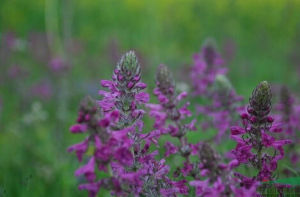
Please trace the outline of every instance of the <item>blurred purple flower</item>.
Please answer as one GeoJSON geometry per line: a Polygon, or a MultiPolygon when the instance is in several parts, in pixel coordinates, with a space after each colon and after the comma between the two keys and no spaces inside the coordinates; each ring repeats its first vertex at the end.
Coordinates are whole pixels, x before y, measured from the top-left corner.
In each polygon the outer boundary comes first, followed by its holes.
{"type": "Polygon", "coordinates": [[[55,56],[57,57],[54,57],[50,60],[49,65],[50,69],[55,73],[57,74],[65,72],[65,71],[70,68],[69,67],[68,63],[61,57],[55,56]]]}
{"type": "Polygon", "coordinates": [[[53,95],[53,88],[51,84],[49,82],[45,81],[41,81],[41,82],[33,84],[30,89],[30,91],[31,95],[39,98],[43,100],[50,100],[53,95]]]}
{"type": "Polygon", "coordinates": [[[199,54],[195,54],[193,58],[194,60],[194,64],[191,69],[190,76],[190,77],[192,81],[193,91],[193,95],[201,95],[206,94],[208,93],[208,89],[214,82],[217,75],[223,75],[227,73],[227,68],[223,67],[224,62],[220,55],[211,44],[206,44],[202,49],[201,53],[199,54]]]}

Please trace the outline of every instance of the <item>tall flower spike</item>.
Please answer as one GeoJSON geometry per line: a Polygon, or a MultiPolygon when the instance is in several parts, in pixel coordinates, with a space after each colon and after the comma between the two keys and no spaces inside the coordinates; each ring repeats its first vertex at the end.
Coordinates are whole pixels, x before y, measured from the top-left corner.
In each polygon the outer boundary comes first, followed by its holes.
{"type": "Polygon", "coordinates": [[[249,178],[237,173],[236,176],[241,179],[241,183],[247,187],[252,186],[256,181],[261,182],[265,180],[271,180],[274,178],[273,174],[277,167],[278,160],[282,159],[284,155],[284,151],[283,146],[292,142],[289,140],[276,140],[274,125],[276,125],[276,123],[272,117],[268,115],[271,109],[271,100],[272,96],[269,82],[263,81],[255,88],[249,100],[248,112],[241,115],[243,127],[236,126],[231,128],[231,136],[237,143],[236,148],[232,152],[239,165],[243,163],[251,166],[258,171],[256,176],[249,178]],[[249,180],[253,180],[250,183],[249,180]],[[273,152],[273,154],[269,153],[273,152]]]}
{"type": "Polygon", "coordinates": [[[168,134],[173,137],[178,139],[179,143],[178,145],[174,145],[170,142],[166,142],[165,147],[166,149],[165,156],[168,157],[173,154],[178,154],[185,158],[185,163],[183,168],[178,170],[175,174],[179,174],[181,170],[185,177],[194,168],[190,162],[189,158],[191,154],[191,144],[189,144],[186,135],[187,132],[196,130],[195,125],[195,120],[193,120],[189,123],[184,123],[186,117],[191,116],[191,112],[187,109],[188,103],[187,103],[181,107],[179,102],[188,95],[184,92],[177,94],[175,90],[175,81],[171,73],[165,65],[161,64],[158,68],[156,75],[156,87],[154,90],[154,94],[158,97],[159,104],[151,104],[145,105],[150,108],[150,114],[155,120],[154,128],[161,134],[168,134]]]}
{"type": "Polygon", "coordinates": [[[210,88],[212,84],[213,84],[215,80],[217,75],[223,75],[227,73],[227,69],[223,65],[224,62],[220,55],[217,51],[214,42],[211,40],[207,40],[202,48],[201,52],[196,54],[193,56],[194,62],[194,64],[191,69],[190,75],[191,81],[192,79],[193,91],[193,95],[198,96],[196,95],[200,95],[206,97],[210,91],[210,88]]]}
{"type": "Polygon", "coordinates": [[[149,102],[149,96],[147,93],[140,91],[146,88],[146,84],[141,82],[140,83],[141,75],[141,68],[136,56],[133,51],[129,51],[123,56],[117,65],[112,77],[113,81],[104,80],[100,81],[102,86],[110,90],[107,92],[102,90],[98,93],[104,97],[99,103],[104,112],[110,111],[116,108],[120,113],[120,120],[116,126],[116,128],[122,129],[123,128],[133,124],[137,120],[138,120],[145,111],[138,109],[137,105],[149,102]]]}
{"type": "MultiPolygon", "coordinates": [[[[112,81],[104,80],[101,81],[102,86],[109,89],[109,91],[98,91],[104,97],[99,103],[105,115],[114,109],[119,112],[119,117],[116,123],[108,128],[113,129],[111,135],[119,136],[118,139],[123,140],[127,138],[129,140],[120,143],[121,147],[117,149],[113,157],[118,163],[112,161],[110,164],[114,178],[118,180],[123,192],[121,196],[159,196],[155,194],[160,193],[160,189],[174,187],[173,182],[168,182],[167,175],[169,171],[169,167],[164,164],[164,160],[157,161],[154,157],[157,155],[158,151],[151,152],[150,147],[152,143],[157,143],[158,136],[155,132],[143,133],[143,122],[141,118],[144,113],[140,105],[147,103],[149,99],[149,95],[141,90],[146,89],[146,84],[140,82],[141,76],[141,68],[133,51],[130,51],[123,56],[114,71],[112,81]]],[[[107,163],[112,160],[103,153],[108,152],[102,149],[97,151],[100,157],[107,163]]],[[[107,144],[106,149],[110,150],[114,144],[111,140],[111,144],[107,144]]]]}

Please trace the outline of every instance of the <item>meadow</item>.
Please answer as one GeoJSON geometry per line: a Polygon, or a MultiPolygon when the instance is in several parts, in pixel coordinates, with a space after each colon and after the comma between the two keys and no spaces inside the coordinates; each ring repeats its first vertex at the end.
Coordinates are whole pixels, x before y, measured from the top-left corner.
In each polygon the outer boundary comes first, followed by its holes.
{"type": "MultiPolygon", "coordinates": [[[[185,125],[195,119],[195,130],[192,124],[185,136],[188,142],[195,145],[200,142],[208,142],[216,153],[227,164],[234,159],[228,153],[236,147],[237,142],[231,139],[230,133],[239,132],[230,128],[241,123],[239,116],[255,97],[252,93],[256,87],[266,87],[264,80],[271,85],[272,97],[266,100],[273,103],[269,113],[276,120],[281,118],[280,111],[286,94],[290,95],[287,105],[294,109],[293,114],[292,132],[283,123],[283,130],[277,138],[293,140],[292,144],[285,148],[285,157],[279,161],[276,169],[271,176],[273,180],[300,176],[300,171],[298,158],[300,153],[299,143],[298,116],[300,92],[299,84],[300,70],[300,1],[296,0],[230,0],[226,1],[166,0],[143,1],[139,0],[75,0],[35,0],[1,0],[0,5],[0,174],[0,196],[8,197],[13,196],[46,196],[88,196],[88,192],[79,190],[77,186],[87,181],[84,176],[75,176],[74,172],[86,162],[96,147],[90,147],[86,152],[83,163],[78,162],[75,154],[67,151],[69,147],[84,140],[87,135],[73,135],[69,128],[75,124],[82,101],[88,95],[99,101],[103,99],[98,90],[107,90],[108,85],[101,85],[101,80],[110,80],[118,63],[122,65],[121,57],[131,50],[135,52],[141,71],[141,79],[148,87],[142,91],[150,95],[149,101],[143,97],[140,102],[140,108],[146,110],[143,119],[143,133],[150,133],[154,130],[163,130],[164,126],[153,126],[158,118],[151,113],[157,113],[148,103],[165,104],[152,92],[158,83],[173,86],[176,95],[186,91],[186,98],[177,104],[181,107],[186,102],[191,102],[187,108],[191,113],[184,122],[185,125]],[[206,79],[208,74],[201,76],[202,68],[198,66],[197,61],[206,61],[204,48],[211,45],[215,59],[221,59],[222,63],[211,63],[222,67],[209,71],[213,78],[206,79]],[[216,112],[220,112],[220,108],[213,103],[215,97],[211,93],[221,93],[221,97],[227,94],[235,93],[229,97],[235,105],[225,117],[216,116],[216,112]],[[202,83],[207,84],[204,91],[197,89],[202,83]],[[167,65],[168,72],[164,70],[161,64],[167,65]],[[235,102],[241,108],[237,109],[235,102]],[[220,131],[225,132],[219,136],[220,131]],[[204,106],[213,107],[208,109],[204,106]]],[[[166,158],[166,163],[172,170],[163,176],[170,176],[175,173],[177,167],[183,165],[185,157],[173,150],[167,157],[165,153],[167,141],[179,147],[179,141],[168,135],[158,137],[159,149],[152,143],[148,151],[160,150],[156,158],[166,158]]],[[[195,196],[197,186],[194,181],[190,186],[191,176],[187,176],[188,194],[179,194],[179,196],[195,196]]],[[[231,166],[241,173],[251,175],[255,172],[251,167],[235,166],[233,161],[231,166]]],[[[110,188],[102,187],[97,196],[110,196],[110,188]]],[[[263,190],[263,196],[277,196],[278,192],[274,193],[270,190],[263,190]]],[[[106,178],[112,174],[99,171],[96,178],[106,178]]],[[[300,180],[296,179],[295,185],[299,184],[300,180]]],[[[106,117],[106,111],[100,118],[106,117]]],[[[181,113],[189,113],[183,109],[181,113]]],[[[172,117],[167,123],[172,122],[172,117]]],[[[121,196],[125,194],[115,194],[121,196]]]]}

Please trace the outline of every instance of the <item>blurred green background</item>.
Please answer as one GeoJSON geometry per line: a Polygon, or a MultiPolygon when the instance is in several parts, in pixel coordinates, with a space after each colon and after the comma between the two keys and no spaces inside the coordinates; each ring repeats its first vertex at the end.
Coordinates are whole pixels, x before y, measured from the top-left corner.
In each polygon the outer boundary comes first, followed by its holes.
{"type": "MultiPolygon", "coordinates": [[[[154,88],[154,75],[157,65],[164,63],[171,67],[179,82],[184,82],[188,79],[187,72],[192,63],[192,54],[199,52],[203,43],[206,38],[214,38],[219,50],[225,59],[229,68],[229,76],[238,93],[247,99],[253,88],[259,81],[268,80],[276,87],[277,84],[286,84],[298,94],[299,90],[300,56],[300,0],[214,0],[207,1],[197,0],[56,0],[0,0],[0,35],[1,39],[0,72],[0,196],[86,196],[86,192],[77,190],[77,185],[81,181],[74,176],[74,172],[79,166],[74,154],[67,154],[66,147],[78,142],[84,137],[69,134],[68,128],[76,119],[78,105],[83,96],[89,94],[98,98],[97,92],[100,88],[99,79],[108,79],[120,55],[130,49],[136,50],[142,65],[143,80],[149,84],[148,93],[154,88]],[[57,60],[63,59],[62,69],[54,70],[51,66],[57,60]]],[[[146,130],[151,128],[151,121],[147,121],[146,130]]],[[[203,133],[199,132],[195,137],[201,139],[203,133]]]]}

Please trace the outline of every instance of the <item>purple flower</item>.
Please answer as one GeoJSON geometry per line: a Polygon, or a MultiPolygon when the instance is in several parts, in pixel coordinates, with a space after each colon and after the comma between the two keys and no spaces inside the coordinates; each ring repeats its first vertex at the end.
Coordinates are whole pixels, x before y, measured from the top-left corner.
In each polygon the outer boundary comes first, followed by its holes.
{"type": "Polygon", "coordinates": [[[87,190],[89,193],[89,197],[96,197],[101,185],[101,182],[91,182],[93,183],[88,183],[79,185],[78,188],[80,190],[87,190]]]}
{"type": "Polygon", "coordinates": [[[149,102],[149,94],[145,93],[146,92],[141,92],[135,95],[135,97],[136,101],[140,103],[145,103],[149,102]]]}
{"type": "Polygon", "coordinates": [[[188,187],[185,185],[186,181],[184,180],[180,181],[177,182],[175,181],[170,181],[171,188],[170,186],[170,188],[166,188],[160,189],[160,194],[164,197],[169,197],[173,196],[177,194],[182,194],[187,195],[188,193],[188,187]]]}
{"type": "Polygon", "coordinates": [[[237,135],[244,134],[246,131],[242,128],[238,126],[235,126],[231,127],[231,135],[237,135]]]}
{"type": "Polygon", "coordinates": [[[193,130],[196,130],[195,124],[196,120],[194,120],[188,124],[184,124],[182,121],[188,116],[191,116],[191,112],[187,108],[189,104],[188,102],[180,107],[179,104],[180,101],[188,95],[185,91],[176,95],[175,88],[175,82],[171,73],[165,65],[160,65],[157,72],[156,77],[156,88],[154,89],[154,93],[157,97],[160,104],[149,104],[145,105],[150,109],[150,116],[155,118],[155,123],[153,127],[161,131],[161,134],[169,134],[174,137],[178,138],[180,142],[180,146],[175,148],[171,143],[167,142],[165,145],[166,151],[165,155],[166,157],[177,152],[181,154],[182,156],[187,158],[190,154],[190,147],[185,136],[186,132],[193,130]],[[166,124],[167,119],[171,121],[171,124],[167,125],[166,124]]]}
{"type": "Polygon", "coordinates": [[[83,155],[84,155],[88,148],[89,144],[89,140],[87,137],[83,142],[73,145],[68,148],[68,152],[72,152],[75,151],[79,161],[81,162],[82,160],[83,155]]]}
{"type": "Polygon", "coordinates": [[[80,176],[80,175],[84,174],[87,180],[90,182],[94,181],[96,179],[95,170],[95,158],[93,157],[91,157],[88,163],[80,168],[76,170],[75,174],[76,176],[80,176]]]}
{"type": "Polygon", "coordinates": [[[52,71],[56,73],[60,73],[66,70],[69,66],[65,60],[61,57],[55,57],[51,59],[49,63],[49,66],[52,71]]]}
{"type": "Polygon", "coordinates": [[[165,165],[165,161],[163,158],[158,164],[157,171],[156,169],[155,175],[156,179],[163,179],[164,177],[165,176],[169,173],[170,169],[171,168],[167,165],[165,165]]]}
{"type": "Polygon", "coordinates": [[[208,180],[201,181],[199,180],[193,180],[195,181],[190,181],[189,184],[194,187],[196,188],[196,196],[200,196],[204,195],[207,189],[209,184],[208,180]]]}
{"type": "Polygon", "coordinates": [[[222,75],[227,73],[227,69],[223,67],[223,61],[219,55],[211,44],[206,44],[202,49],[202,50],[200,54],[195,54],[193,58],[194,58],[194,64],[191,70],[191,73],[190,78],[191,76],[194,91],[193,94],[196,95],[202,95],[206,93],[208,93],[208,88],[214,83],[216,76],[221,74],[222,75]]]}
{"type": "Polygon", "coordinates": [[[164,146],[166,150],[165,155],[165,157],[167,157],[173,154],[177,153],[178,149],[177,147],[170,142],[166,142],[164,146]]]}
{"type": "Polygon", "coordinates": [[[240,165],[239,161],[237,159],[233,159],[235,160],[230,161],[229,166],[230,169],[232,169],[240,165]]]}
{"type": "Polygon", "coordinates": [[[193,169],[193,164],[189,163],[190,162],[185,162],[183,167],[181,171],[183,175],[184,176],[188,176],[193,169]]]}
{"type": "Polygon", "coordinates": [[[70,127],[70,131],[73,133],[82,133],[87,131],[87,125],[83,124],[76,124],[70,127]]]}
{"type": "Polygon", "coordinates": [[[133,163],[133,157],[131,153],[127,148],[123,147],[122,147],[118,149],[117,149],[114,155],[114,158],[119,161],[120,164],[127,166],[131,166],[133,163]]]}

